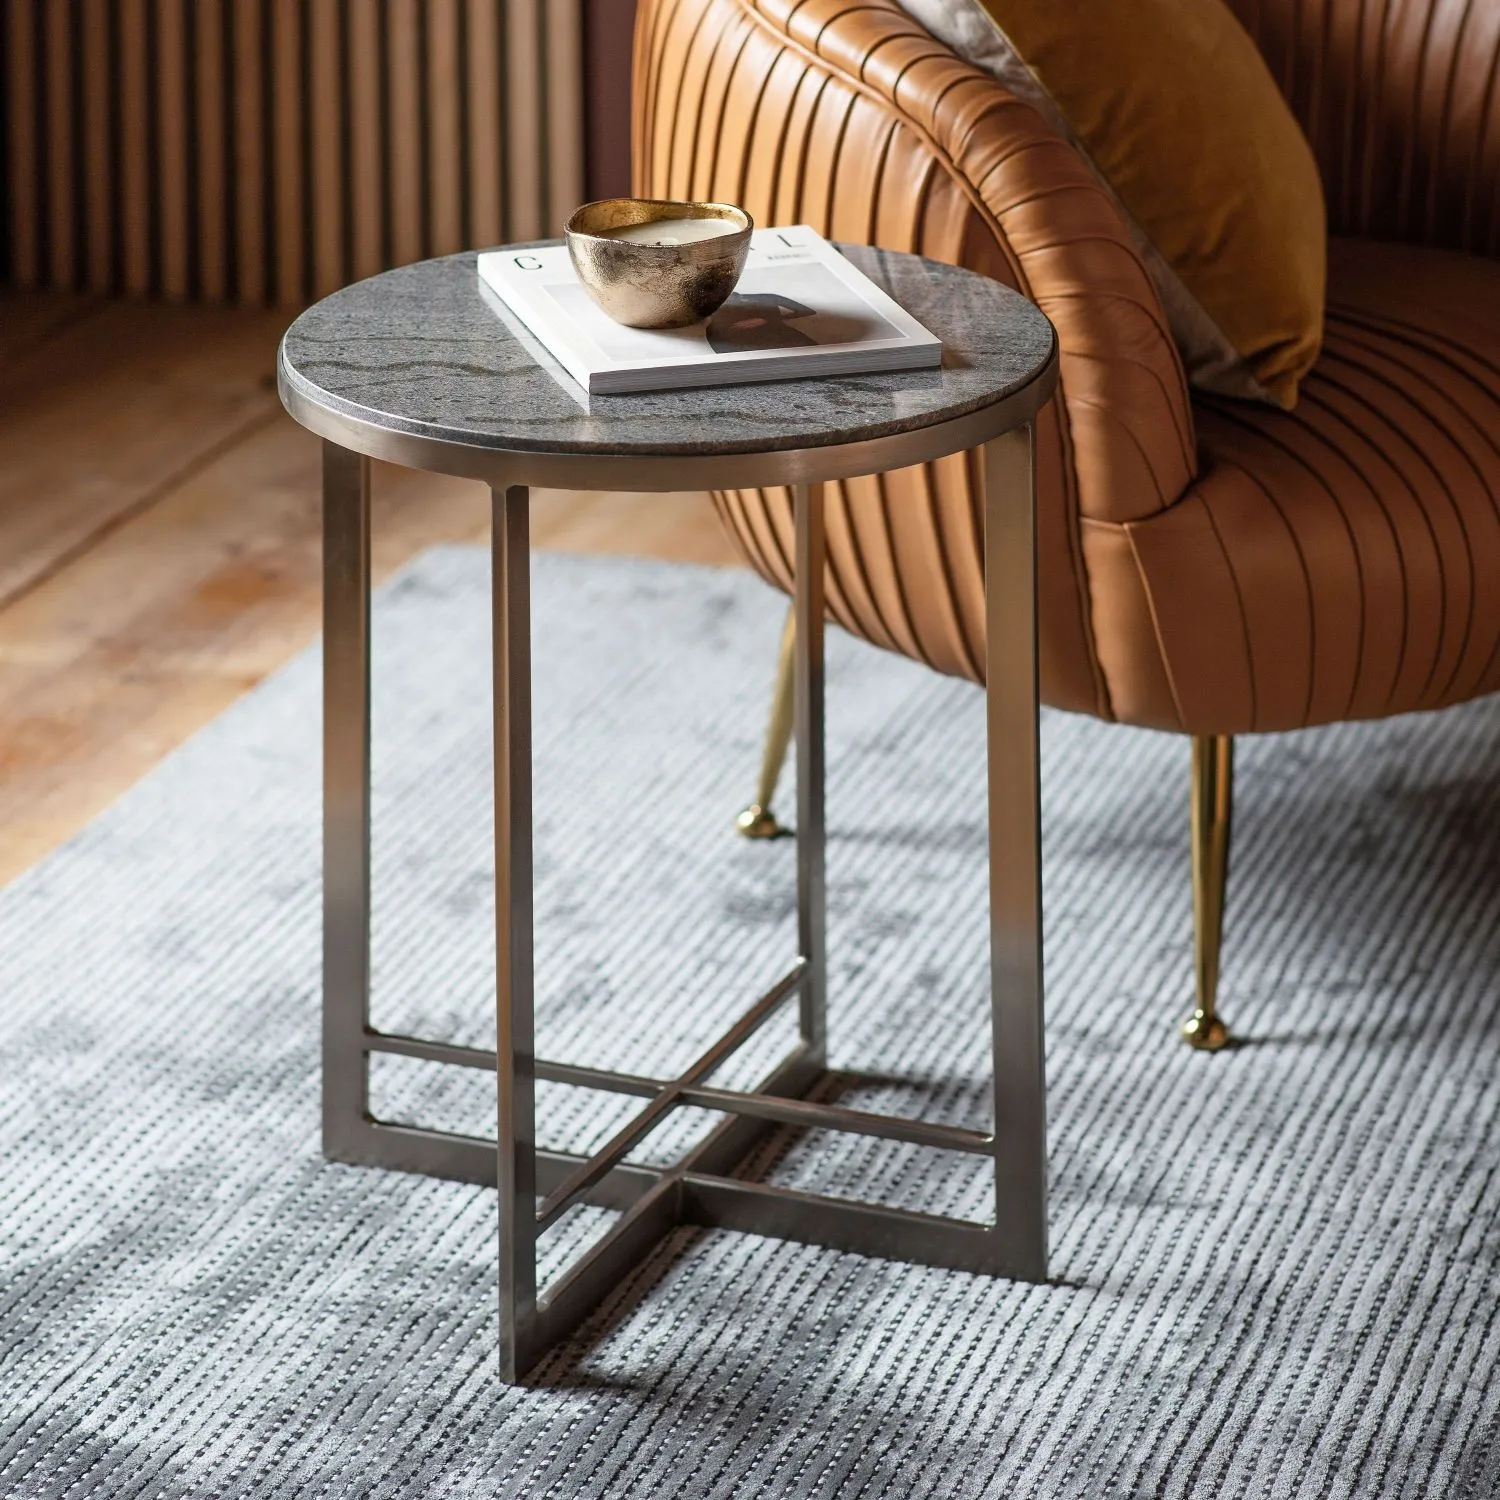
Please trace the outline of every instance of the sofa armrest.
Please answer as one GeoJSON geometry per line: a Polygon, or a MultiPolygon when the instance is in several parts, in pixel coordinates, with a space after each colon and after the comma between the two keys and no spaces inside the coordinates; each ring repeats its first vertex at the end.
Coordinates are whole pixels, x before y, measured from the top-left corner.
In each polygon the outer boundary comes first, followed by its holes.
{"type": "Polygon", "coordinates": [[[1119,214],[1082,158],[1034,110],[929,35],[889,0],[640,0],[634,74],[634,173],[638,191],[654,196],[727,199],[743,204],[760,223],[806,222],[833,238],[916,252],[986,273],[1032,296],[1057,326],[1061,355],[1056,430],[1039,434],[1038,501],[1098,520],[1131,521],[1168,507],[1195,473],[1194,430],[1186,380],[1157,295],[1119,214]]]}
{"type": "Polygon", "coordinates": [[[1313,147],[1324,182],[1331,233],[1424,244],[1500,257],[1500,95],[1495,82],[1500,64],[1500,6],[1455,0],[1230,0],[1231,7],[1255,40],[1313,147]]]}

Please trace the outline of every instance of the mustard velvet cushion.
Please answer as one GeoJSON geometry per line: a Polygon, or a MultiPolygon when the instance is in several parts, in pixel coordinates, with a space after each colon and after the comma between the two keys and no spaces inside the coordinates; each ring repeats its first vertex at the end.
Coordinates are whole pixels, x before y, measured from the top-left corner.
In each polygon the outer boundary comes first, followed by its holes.
{"type": "Polygon", "coordinates": [[[1085,154],[1123,209],[1160,293],[1191,381],[1201,389],[1293,407],[1299,380],[1316,360],[1322,336],[1326,254],[1325,204],[1313,154],[1251,38],[1221,0],[950,0],[900,0],[904,8],[950,46],[1035,105],[1085,154]]]}

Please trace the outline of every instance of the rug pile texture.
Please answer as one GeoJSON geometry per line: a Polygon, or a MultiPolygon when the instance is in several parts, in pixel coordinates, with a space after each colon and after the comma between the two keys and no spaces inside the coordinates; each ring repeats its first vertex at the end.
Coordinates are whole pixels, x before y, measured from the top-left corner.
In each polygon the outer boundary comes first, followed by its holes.
{"type": "MultiPolygon", "coordinates": [[[[1223,1009],[1245,1045],[1203,1058],[1175,1040],[1192,981],[1184,741],[1050,713],[1043,725],[1053,1277],[1046,1287],[924,1269],[725,1232],[677,1232],[526,1390],[496,1379],[495,1194],[479,1188],[323,1162],[319,1153],[319,663],[315,649],[249,695],[69,844],[0,894],[0,1495],[41,1497],[422,1497],[932,1500],[1124,1497],[1494,1497],[1500,1482],[1500,700],[1436,716],[1242,742],[1223,1009]]],[[[535,571],[538,1030],[543,1055],[663,1075],[690,1057],[785,966],[793,951],[792,843],[746,844],[731,829],[755,773],[783,603],[745,573],[541,556],[535,571]]],[[[849,1103],[987,1124],[982,694],[834,633],[829,644],[829,869],[833,1056],[849,1103]]],[[[377,1022],[478,1045],[493,1042],[487,556],[461,547],[428,553],[381,594],[375,618],[377,1022]]],[[[775,1180],[948,1212],[985,1213],[983,1164],[898,1145],[817,1136],[788,1140],[765,1168],[775,1180]]],[[[492,1121],[488,1079],[395,1060],[376,1066],[375,1101],[385,1115],[483,1131],[492,1121]]],[[[579,1150],[634,1105],[553,1087],[541,1097],[543,1139],[579,1150]]],[[[608,1221],[592,1209],[564,1219],[546,1248],[549,1275],[608,1221]]],[[[704,1121],[685,1116],[645,1153],[663,1157],[704,1121]]]]}

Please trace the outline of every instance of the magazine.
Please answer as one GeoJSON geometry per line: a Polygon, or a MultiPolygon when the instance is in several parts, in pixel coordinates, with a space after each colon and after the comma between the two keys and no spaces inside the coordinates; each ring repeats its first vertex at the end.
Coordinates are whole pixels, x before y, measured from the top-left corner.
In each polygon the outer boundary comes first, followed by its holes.
{"type": "Polygon", "coordinates": [[[680,329],[642,330],[617,324],[595,304],[578,281],[565,246],[485,252],[478,257],[479,276],[560,365],[588,394],[613,394],[936,367],[941,363],[942,344],[821,236],[806,226],[754,231],[744,271],[734,293],[710,319],[680,329]]]}

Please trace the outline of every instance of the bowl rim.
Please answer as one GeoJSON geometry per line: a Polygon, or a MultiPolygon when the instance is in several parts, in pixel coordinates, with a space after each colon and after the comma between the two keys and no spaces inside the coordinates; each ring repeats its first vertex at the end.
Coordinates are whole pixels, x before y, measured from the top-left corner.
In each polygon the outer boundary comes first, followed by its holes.
{"type": "Polygon", "coordinates": [[[727,247],[749,236],[755,228],[754,218],[740,205],[714,200],[684,200],[645,198],[626,195],[590,201],[575,208],[564,224],[564,238],[576,238],[615,245],[629,244],[631,253],[669,252],[677,254],[702,247],[727,247]],[[644,223],[698,217],[715,217],[742,221],[732,233],[682,245],[648,245],[637,242],[622,242],[610,236],[575,227],[575,221],[585,212],[612,204],[633,204],[652,209],[663,208],[681,209],[689,212],[658,214],[638,222],[644,223]]]}

